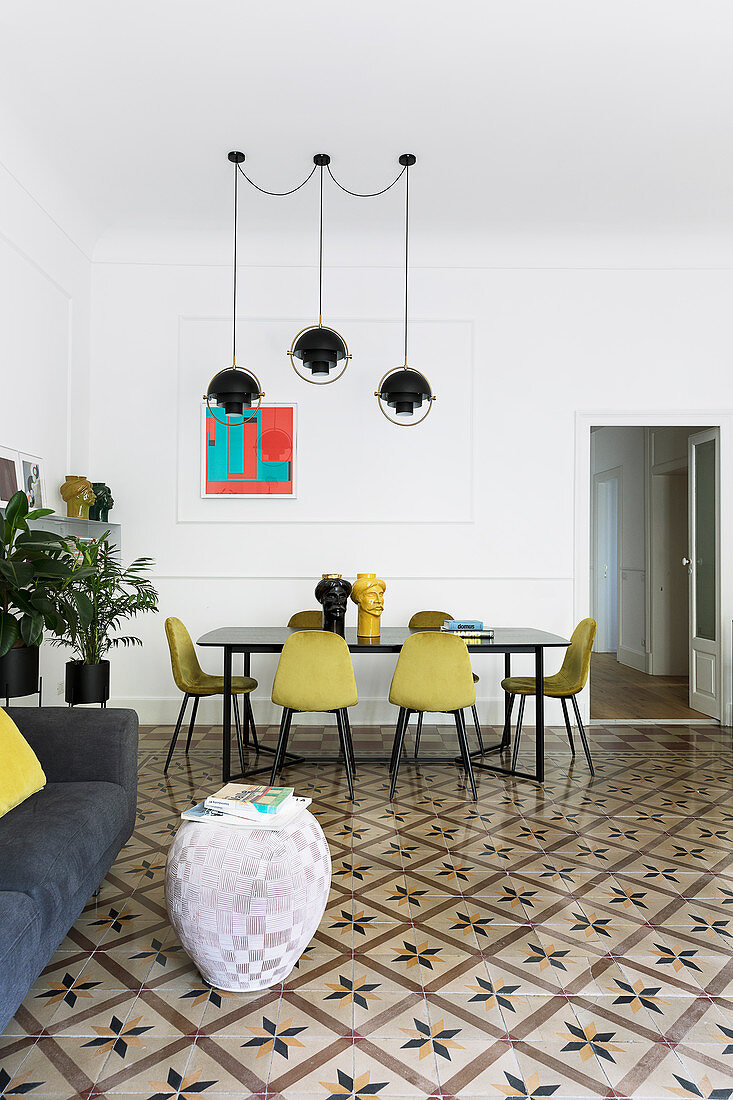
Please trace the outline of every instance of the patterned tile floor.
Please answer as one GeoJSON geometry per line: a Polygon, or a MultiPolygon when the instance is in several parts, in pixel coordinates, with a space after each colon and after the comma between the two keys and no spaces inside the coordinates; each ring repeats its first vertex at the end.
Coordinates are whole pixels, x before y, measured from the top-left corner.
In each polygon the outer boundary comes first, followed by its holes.
{"type": "MultiPolygon", "coordinates": [[[[0,1040],[0,1095],[213,1100],[225,1096],[323,1100],[425,1098],[701,1097],[712,1100],[733,1098],[733,794],[730,731],[690,726],[593,728],[590,733],[598,775],[592,782],[580,757],[572,764],[563,734],[548,732],[548,779],[543,788],[482,774],[477,805],[467,799],[461,775],[452,765],[404,765],[394,805],[385,800],[385,767],[368,763],[359,770],[356,804],[346,801],[342,770],[337,766],[291,768],[286,777],[311,798],[332,850],[333,887],[321,928],[283,988],[250,995],[225,994],[206,988],[168,925],[163,896],[164,857],[183,808],[218,786],[217,730],[202,731],[187,762],[180,754],[166,779],[162,771],[169,728],[142,731],[138,829],[0,1040]]],[[[355,742],[386,740],[391,731],[355,731],[355,742]]],[[[439,749],[443,732],[425,727],[424,746],[439,749]]],[[[317,729],[298,733],[295,749],[319,738],[317,729]]]]}

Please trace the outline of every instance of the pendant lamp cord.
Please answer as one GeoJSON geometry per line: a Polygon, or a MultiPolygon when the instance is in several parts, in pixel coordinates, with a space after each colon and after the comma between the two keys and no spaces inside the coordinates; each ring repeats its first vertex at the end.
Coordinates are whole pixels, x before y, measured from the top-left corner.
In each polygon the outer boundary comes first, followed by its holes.
{"type": "Polygon", "coordinates": [[[292,194],[299,190],[309,182],[316,170],[316,164],[302,182],[292,189],[282,192],[271,191],[261,187],[252,180],[241,167],[239,164],[238,168],[242,175],[247,181],[252,186],[257,190],[269,196],[284,197],[292,194]]]}
{"type": "Polygon", "coordinates": [[[354,197],[376,197],[385,193],[397,184],[406,170],[404,166],[400,172],[394,180],[384,188],[378,191],[370,193],[360,193],[352,191],[347,188],[336,179],[329,165],[327,170],[332,180],[341,190],[354,197]]]}
{"type": "Polygon", "coordinates": [[[322,327],[322,296],[323,274],[323,179],[323,165],[320,168],[320,211],[319,234],[319,305],[318,309],[319,319],[319,327],[322,327]]]}
{"type": "Polygon", "coordinates": [[[408,361],[408,269],[409,247],[409,165],[402,169],[405,173],[405,265],[404,283],[405,291],[404,297],[405,299],[404,318],[404,365],[407,369],[408,361]]]}
{"type": "Polygon", "coordinates": [[[235,162],[234,199],[234,231],[233,254],[233,321],[232,368],[236,369],[236,328],[237,306],[237,236],[238,214],[238,175],[237,170],[238,166],[235,162]]]}

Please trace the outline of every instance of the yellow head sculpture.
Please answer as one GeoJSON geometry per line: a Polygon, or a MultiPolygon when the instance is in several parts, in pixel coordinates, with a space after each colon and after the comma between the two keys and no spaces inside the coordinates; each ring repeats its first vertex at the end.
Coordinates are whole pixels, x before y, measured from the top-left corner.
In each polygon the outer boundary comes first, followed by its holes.
{"type": "Polygon", "coordinates": [[[67,516],[73,518],[83,518],[88,519],[90,506],[95,503],[96,498],[91,481],[84,477],[76,475],[67,475],[66,480],[60,488],[60,493],[67,506],[67,516]]]}
{"type": "Polygon", "coordinates": [[[351,598],[359,607],[357,633],[359,638],[378,638],[380,634],[380,619],[384,606],[384,594],[387,584],[373,573],[359,573],[352,587],[351,598]]]}

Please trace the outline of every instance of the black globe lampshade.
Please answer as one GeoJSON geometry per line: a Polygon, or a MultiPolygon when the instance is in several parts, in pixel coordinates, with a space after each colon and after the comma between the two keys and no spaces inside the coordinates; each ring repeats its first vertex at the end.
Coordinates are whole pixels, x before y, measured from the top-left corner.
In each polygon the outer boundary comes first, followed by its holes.
{"type": "Polygon", "coordinates": [[[348,354],[345,342],[337,332],[329,328],[321,326],[314,326],[301,333],[295,340],[291,354],[302,361],[304,366],[315,377],[327,376],[337,365],[339,361],[345,359],[348,354]]]}
{"type": "Polygon", "coordinates": [[[246,371],[234,368],[228,368],[221,371],[213,377],[208,387],[206,396],[208,401],[213,402],[220,407],[224,408],[226,414],[242,414],[244,408],[251,408],[261,396],[260,385],[254,377],[246,371]]]}
{"type": "Polygon", "coordinates": [[[432,399],[432,391],[429,383],[425,377],[417,371],[405,367],[396,371],[388,376],[382,383],[379,393],[379,397],[395,410],[395,415],[407,417],[412,416],[417,408],[421,407],[424,401],[432,399]]]}

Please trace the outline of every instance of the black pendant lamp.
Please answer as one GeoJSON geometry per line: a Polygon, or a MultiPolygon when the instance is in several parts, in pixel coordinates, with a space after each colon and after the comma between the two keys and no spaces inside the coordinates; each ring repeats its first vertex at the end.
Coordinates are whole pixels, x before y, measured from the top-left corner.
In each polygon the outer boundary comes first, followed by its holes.
{"type": "Polygon", "coordinates": [[[234,234],[233,257],[233,311],[232,366],[221,371],[212,378],[205,395],[207,405],[214,419],[230,426],[235,426],[253,419],[253,415],[245,416],[245,409],[250,410],[254,413],[258,410],[265,395],[255,374],[237,367],[236,362],[237,275],[238,178],[239,174],[239,165],[245,161],[244,153],[237,151],[233,151],[228,154],[228,159],[234,166],[235,177],[234,190],[234,234]],[[212,403],[224,410],[225,418],[217,417],[212,408],[212,403]],[[229,416],[242,416],[242,421],[230,421],[229,416]]]}
{"type": "Polygon", "coordinates": [[[399,163],[403,166],[405,174],[405,231],[404,362],[401,367],[393,368],[384,375],[375,394],[380,408],[389,421],[400,426],[414,426],[425,420],[435,400],[430,384],[424,375],[408,366],[408,270],[409,248],[409,169],[417,162],[414,154],[404,154],[399,157],[399,163]],[[427,405],[423,412],[423,406],[427,401],[427,405]]]}
{"type": "Polygon", "coordinates": [[[310,383],[320,385],[331,383],[339,379],[345,371],[351,357],[344,339],[337,331],[322,324],[323,243],[323,169],[330,164],[330,155],[317,153],[314,157],[314,165],[320,168],[319,268],[319,316],[318,325],[308,327],[297,334],[288,352],[294,370],[301,378],[310,383]]]}

